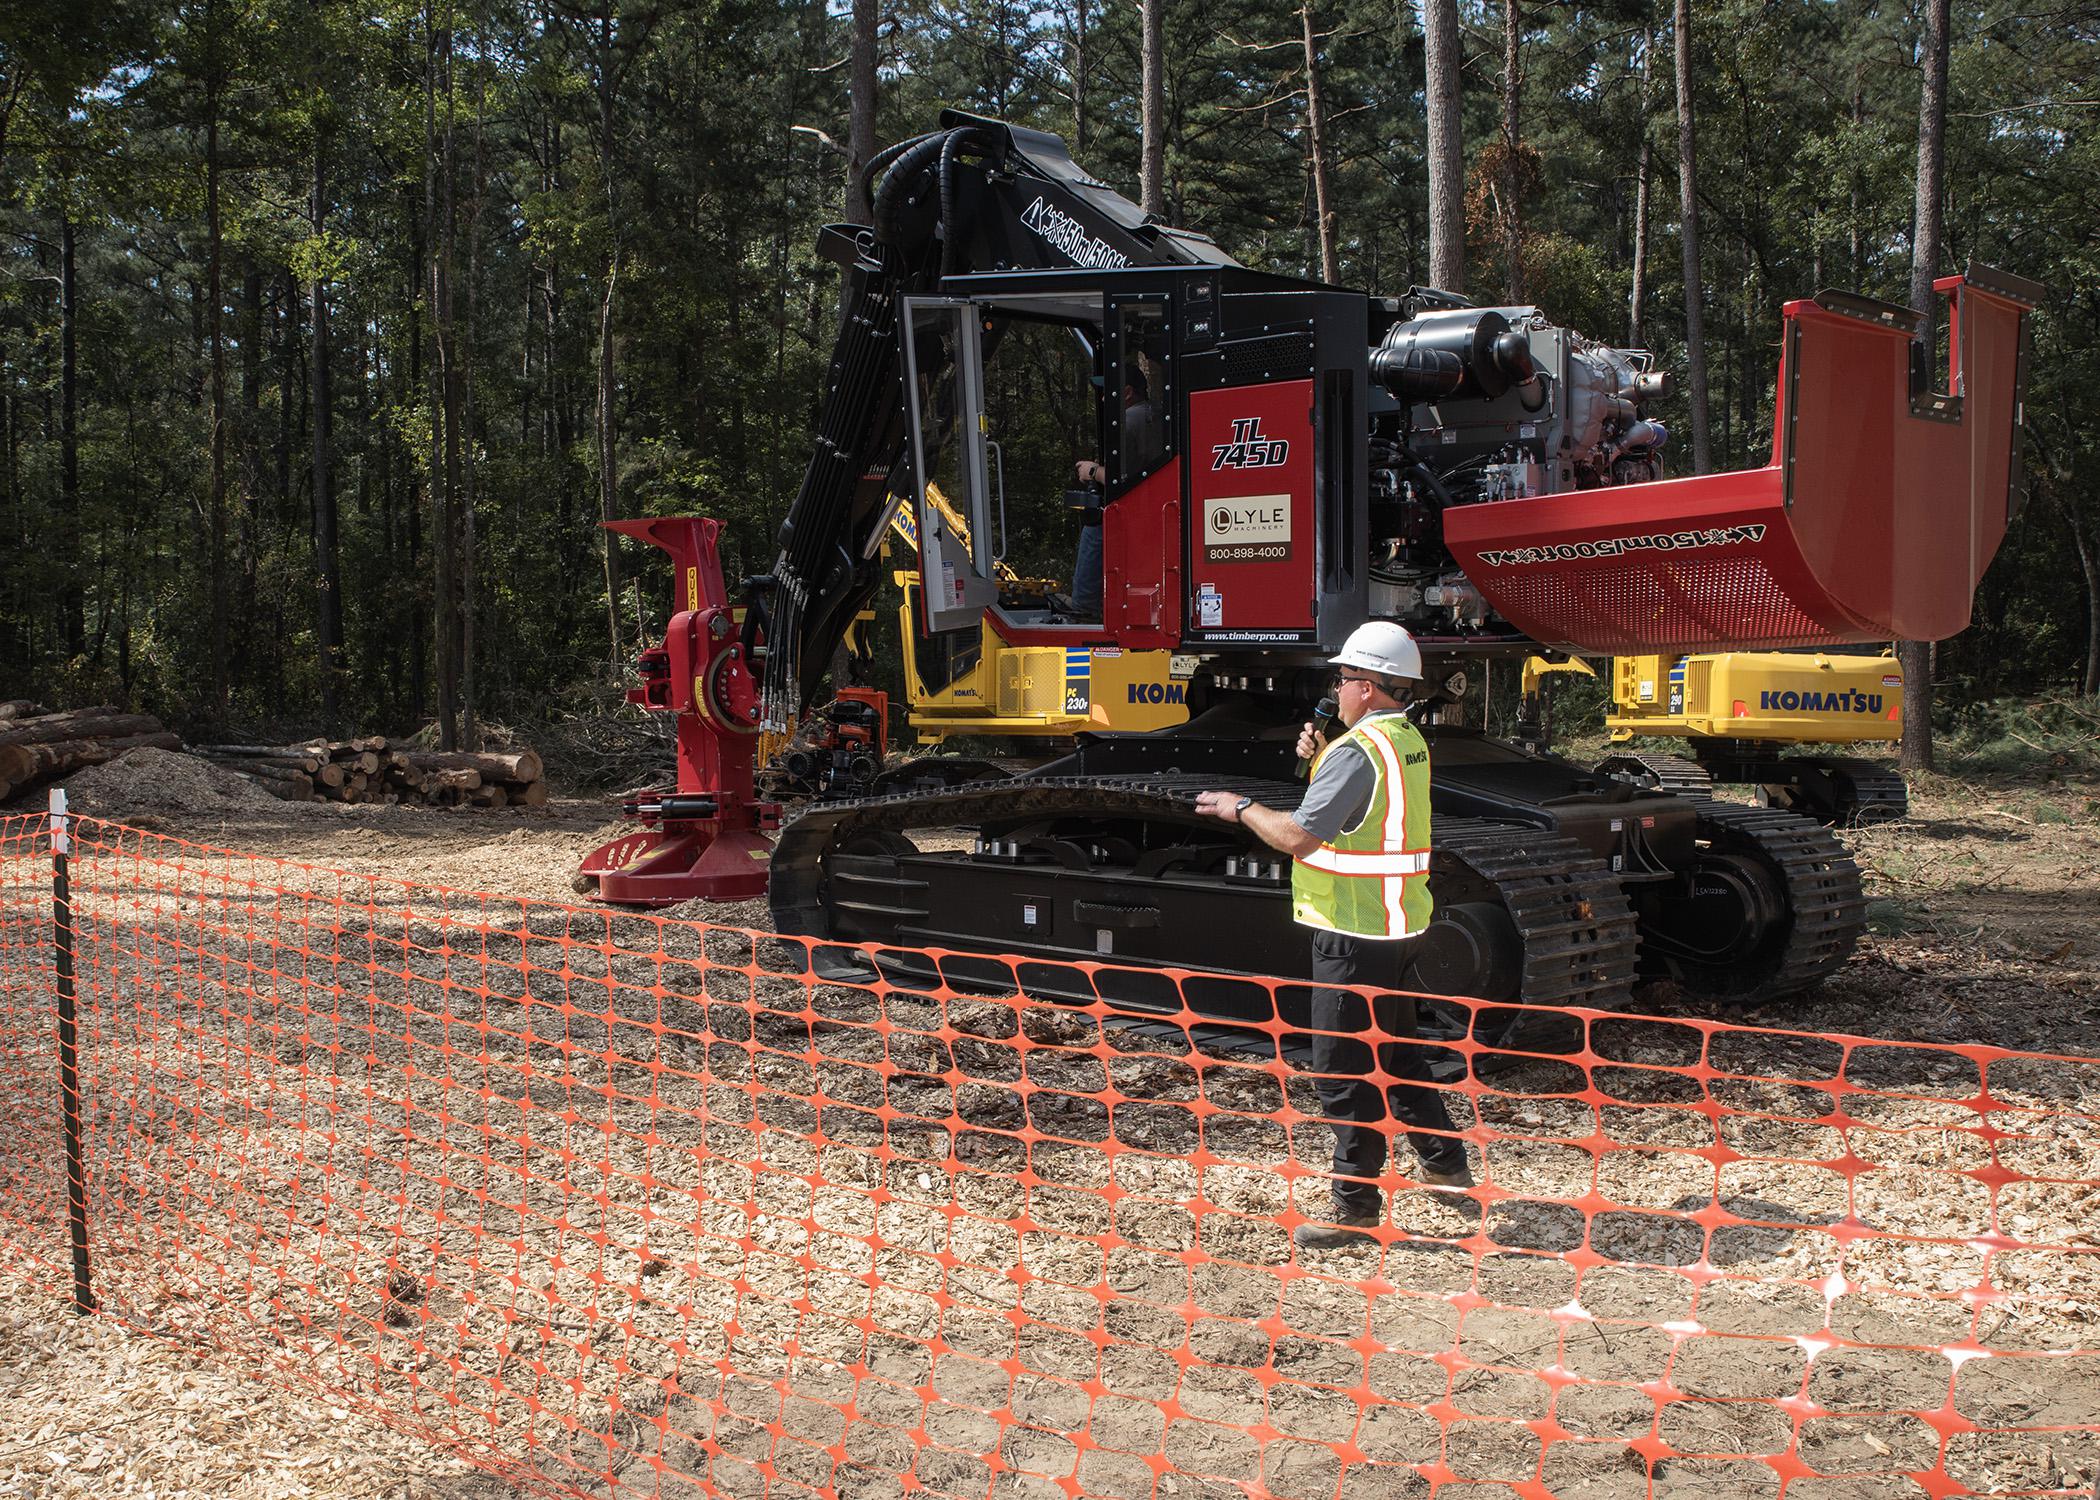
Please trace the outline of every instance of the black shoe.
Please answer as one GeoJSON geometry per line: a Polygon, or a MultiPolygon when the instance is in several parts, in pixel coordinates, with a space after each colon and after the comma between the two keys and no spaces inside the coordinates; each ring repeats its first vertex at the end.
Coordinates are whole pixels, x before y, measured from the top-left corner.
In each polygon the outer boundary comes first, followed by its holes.
{"type": "Polygon", "coordinates": [[[1299,1225],[1293,1232],[1293,1243],[1301,1248],[1310,1249],[1339,1248],[1376,1242],[1370,1231],[1376,1229],[1381,1221],[1377,1213],[1352,1213],[1332,1209],[1336,1222],[1331,1224],[1310,1222],[1299,1225]]]}

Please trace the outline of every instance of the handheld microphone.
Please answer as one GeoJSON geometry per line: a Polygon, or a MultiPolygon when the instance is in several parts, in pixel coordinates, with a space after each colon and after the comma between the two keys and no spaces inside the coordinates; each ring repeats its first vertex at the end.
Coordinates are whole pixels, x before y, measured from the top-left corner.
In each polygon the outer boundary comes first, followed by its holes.
{"type": "MultiPolygon", "coordinates": [[[[1338,703],[1336,697],[1323,697],[1314,707],[1313,720],[1316,735],[1324,737],[1325,731],[1338,712],[1338,703]]],[[[1296,765],[1296,776],[1303,780],[1309,775],[1312,763],[1311,759],[1300,757],[1296,765]]]]}

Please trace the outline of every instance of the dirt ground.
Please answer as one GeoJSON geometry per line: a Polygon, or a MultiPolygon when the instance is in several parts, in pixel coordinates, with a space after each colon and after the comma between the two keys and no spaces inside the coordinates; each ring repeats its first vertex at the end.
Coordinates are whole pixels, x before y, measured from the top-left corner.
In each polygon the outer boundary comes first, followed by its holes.
{"type": "MultiPolygon", "coordinates": [[[[0,1445],[0,1485],[35,1494],[472,1496],[508,1489],[328,1398],[247,1377],[261,1350],[469,1443],[489,1419],[541,1442],[543,1466],[599,1493],[611,1448],[620,1494],[694,1494],[674,1476],[706,1469],[733,1495],[832,1482],[853,1500],[897,1495],[919,1441],[918,1481],[952,1495],[1240,1496],[1251,1483],[1284,1500],[1426,1494],[1410,1465],[1432,1460],[1482,1498],[1532,1476],[1551,1402],[1550,1492],[1583,1498],[1776,1494],[1767,1455],[1788,1448],[1821,1475],[1786,1492],[1826,1500],[1925,1494],[1896,1471],[1930,1464],[1937,1435],[1895,1409],[1953,1406],[1949,1477],[1981,1493],[2089,1493],[2100,1472],[2100,1358],[1947,1361],[1988,1274],[1991,1348],[2033,1356],[2100,1345],[2099,1133],[2100,1069],[1994,1075],[2000,1164],[2053,1181],[2006,1187],[1997,1229],[2050,1251],[1990,1254],[1984,1147],[1959,1061],[1893,1053],[1846,1075],[1909,1097],[1845,1096],[1852,1124],[1837,1140],[1828,1093],[1772,1078],[1817,1078],[1813,1046],[1737,1041],[1722,1164],[1712,1116],[1676,1074],[1689,1034],[1662,1019],[1613,1022],[1602,1106],[1566,1098],[1565,1068],[1504,1075],[1477,1102],[1495,1188],[1486,1211],[1403,1193],[1392,1221],[1411,1240],[1293,1257],[1277,1213],[1318,1207],[1325,1127],[1275,1124],[1278,1105],[1315,1106],[1280,1072],[1096,1028],[1084,1017],[765,978],[739,992],[740,968],[774,962],[683,930],[653,953],[627,933],[598,960],[501,897],[565,902],[575,861],[613,830],[595,801],[491,813],[153,796],[113,775],[75,801],[140,829],[310,867],[473,892],[331,936],[328,980],[371,975],[364,1017],[286,966],[345,895],[388,907],[387,893],[321,873],[273,876],[289,894],[215,885],[208,859],[176,890],[152,889],[152,861],[83,872],[83,915],[110,923],[99,966],[126,995],[220,989],[241,999],[192,1020],[110,1025],[88,1040],[87,1072],[143,1082],[96,1096],[92,1134],[109,1144],[110,1303],[157,1339],[69,1316],[0,1274],[0,1445]],[[565,1111],[558,1167],[449,1141],[447,1128],[548,1137],[548,1110],[565,1111]],[[1820,1228],[1849,1217],[1908,1238],[1852,1247],[1820,1228]],[[335,1163],[379,1150],[390,1164],[347,1185],[315,1162],[335,1163]],[[455,1060],[455,1021],[472,1014],[478,1072],[455,1060]],[[1665,1372],[1687,1399],[1656,1407],[1637,1387],[1665,1372]],[[463,961],[442,913],[486,929],[463,961]],[[1582,1143],[1598,1130],[1639,1149],[1599,1159],[1582,1143]],[[648,1000],[660,982],[696,995],[684,1013],[648,1000]],[[548,1026],[550,969],[575,1007],[548,1026]],[[1819,1165],[1849,1152],[1878,1169],[1859,1178],[1819,1165]],[[1353,1386],[1392,1400],[1360,1425],[1353,1386]],[[1889,1348],[1816,1350],[1817,1331],[1889,1348]],[[1108,1088],[1127,1101],[1115,1125],[1092,1102],[1108,1088]],[[1619,1207],[1587,1219],[1575,1202],[1592,1191],[1619,1207]],[[1261,1416],[1273,1435],[1259,1451],[1240,1429],[1261,1416]],[[1585,1247],[1627,1268],[1569,1263],[1585,1247]]],[[[2100,1055],[2100,784],[1925,782],[1910,823],[1846,836],[1867,869],[1875,932],[1824,994],[1786,1009],[1716,1018],[1876,1036],[2100,1055]]],[[[49,1121],[0,1117],[0,1209],[34,1197],[49,1121]]],[[[1644,991],[1638,1009],[1660,1019],[1696,1013],[1678,996],[1644,991]]],[[[758,903],[675,916],[762,926],[758,903]]]]}

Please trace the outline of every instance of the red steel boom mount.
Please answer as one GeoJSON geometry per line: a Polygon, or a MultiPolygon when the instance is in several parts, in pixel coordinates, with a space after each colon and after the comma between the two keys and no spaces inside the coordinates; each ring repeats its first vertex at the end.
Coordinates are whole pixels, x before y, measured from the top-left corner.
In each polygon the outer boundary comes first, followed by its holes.
{"type": "Polygon", "coordinates": [[[732,901],[760,897],[767,888],[772,831],[778,827],[780,807],[755,795],[754,777],[760,718],[758,686],[723,580],[718,549],[722,522],[700,518],[659,518],[605,523],[609,529],[646,541],[670,553],[675,565],[674,605],[662,645],[644,652],[637,661],[643,684],[627,693],[628,702],[676,715],[677,785],[641,794],[623,805],[623,813],[646,826],[597,848],[581,865],[578,880],[592,883],[596,899],[627,906],[662,907],[693,899],[732,901]]]}

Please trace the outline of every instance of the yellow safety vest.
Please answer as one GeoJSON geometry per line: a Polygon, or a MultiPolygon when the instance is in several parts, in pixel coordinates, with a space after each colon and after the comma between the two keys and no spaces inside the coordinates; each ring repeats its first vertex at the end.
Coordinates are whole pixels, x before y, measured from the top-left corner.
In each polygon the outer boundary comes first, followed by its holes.
{"type": "Polygon", "coordinates": [[[1428,750],[1417,728],[1400,713],[1386,713],[1364,719],[1328,748],[1354,744],[1370,757],[1377,778],[1370,801],[1357,823],[1293,864],[1292,886],[1294,918],[1299,924],[1374,939],[1397,940],[1418,935],[1429,923],[1433,905],[1429,885],[1431,823],[1428,750]]]}

